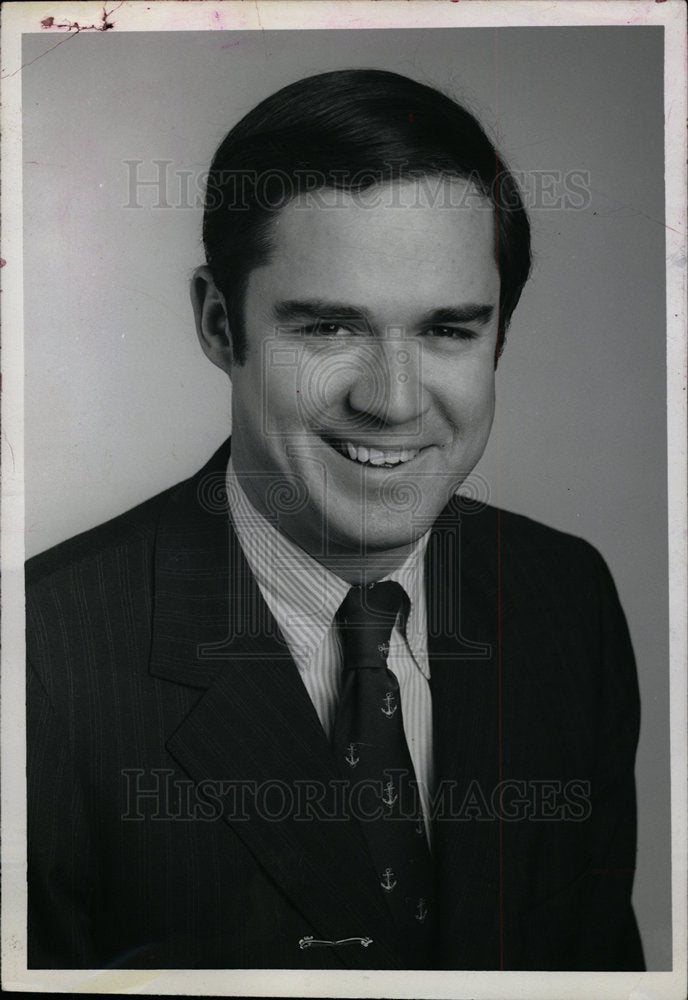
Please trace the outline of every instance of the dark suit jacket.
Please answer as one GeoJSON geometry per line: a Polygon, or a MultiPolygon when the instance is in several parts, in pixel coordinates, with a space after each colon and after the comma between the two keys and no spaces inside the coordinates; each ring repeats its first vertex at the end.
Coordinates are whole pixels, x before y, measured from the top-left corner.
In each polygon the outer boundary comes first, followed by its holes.
{"type": "MultiPolygon", "coordinates": [[[[340,776],[312,704],[231,532],[222,490],[227,444],[198,475],[112,521],[29,561],[27,581],[29,812],[29,963],[31,967],[164,967],[403,968],[405,962],[357,822],[338,819],[329,791],[340,776]],[[301,949],[299,942],[308,935],[327,940],[370,936],[372,944],[301,949]]],[[[640,714],[633,656],[614,585],[600,556],[588,544],[513,514],[456,501],[445,510],[433,529],[427,557],[428,618],[438,798],[433,832],[438,894],[437,969],[642,969],[642,954],[630,902],[635,856],[634,756],[640,714]]]]}

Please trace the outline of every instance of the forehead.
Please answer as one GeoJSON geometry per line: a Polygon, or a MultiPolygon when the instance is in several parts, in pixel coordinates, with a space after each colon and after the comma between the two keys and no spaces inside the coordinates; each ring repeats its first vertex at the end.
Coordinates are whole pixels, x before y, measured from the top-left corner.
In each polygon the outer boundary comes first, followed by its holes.
{"type": "Polygon", "coordinates": [[[291,297],[329,297],[383,307],[390,298],[397,303],[407,298],[422,304],[437,305],[437,297],[491,302],[497,296],[499,281],[495,259],[494,206],[466,179],[422,178],[418,180],[377,185],[359,193],[328,190],[298,196],[283,209],[273,223],[269,262],[255,276],[265,292],[291,297]]]}

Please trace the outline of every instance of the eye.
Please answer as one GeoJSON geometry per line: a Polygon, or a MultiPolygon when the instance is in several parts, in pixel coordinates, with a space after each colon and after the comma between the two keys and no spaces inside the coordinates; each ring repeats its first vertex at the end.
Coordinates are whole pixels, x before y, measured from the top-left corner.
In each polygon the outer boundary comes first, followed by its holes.
{"type": "Polygon", "coordinates": [[[319,336],[341,336],[348,335],[351,331],[341,323],[334,321],[319,321],[311,330],[319,336]]]}
{"type": "Polygon", "coordinates": [[[426,329],[423,334],[424,336],[439,337],[448,339],[469,341],[474,339],[479,335],[474,331],[466,328],[443,325],[436,325],[426,329]]]}
{"type": "Polygon", "coordinates": [[[301,328],[304,335],[309,336],[335,338],[359,335],[363,335],[366,331],[357,327],[355,323],[332,320],[327,321],[322,319],[310,324],[305,325],[301,328]]]}

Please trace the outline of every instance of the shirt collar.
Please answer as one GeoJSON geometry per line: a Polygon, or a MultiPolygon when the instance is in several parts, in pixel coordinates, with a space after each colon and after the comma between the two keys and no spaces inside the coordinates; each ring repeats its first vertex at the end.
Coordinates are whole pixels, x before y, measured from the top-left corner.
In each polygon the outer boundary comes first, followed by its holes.
{"type": "MultiPolygon", "coordinates": [[[[350,587],[348,583],[313,558],[281,532],[251,504],[239,482],[230,457],[226,477],[228,503],[233,525],[244,554],[262,593],[292,652],[304,663],[320,645],[350,587]]],[[[424,576],[424,556],[430,534],[429,530],[415,544],[402,564],[382,579],[396,581],[402,586],[409,599],[409,611],[406,622],[406,639],[416,662],[424,675],[429,679],[424,576]]]]}

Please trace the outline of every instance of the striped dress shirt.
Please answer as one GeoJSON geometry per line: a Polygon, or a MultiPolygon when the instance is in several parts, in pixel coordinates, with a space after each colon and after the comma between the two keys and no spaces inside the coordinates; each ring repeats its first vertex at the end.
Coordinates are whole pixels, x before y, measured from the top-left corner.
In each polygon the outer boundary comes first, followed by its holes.
{"type": "MultiPolygon", "coordinates": [[[[292,542],[252,505],[240,485],[230,460],[227,471],[227,491],[230,514],[237,537],[263,597],[282,632],[326,735],[331,737],[342,684],[342,653],[334,618],[351,585],[336,575],[292,542]]],[[[419,788],[427,835],[430,841],[430,801],[433,787],[432,716],[425,599],[424,558],[429,532],[419,539],[401,565],[383,578],[401,584],[409,599],[409,611],[405,621],[400,613],[391,635],[388,664],[399,682],[404,731],[419,788]]]]}

